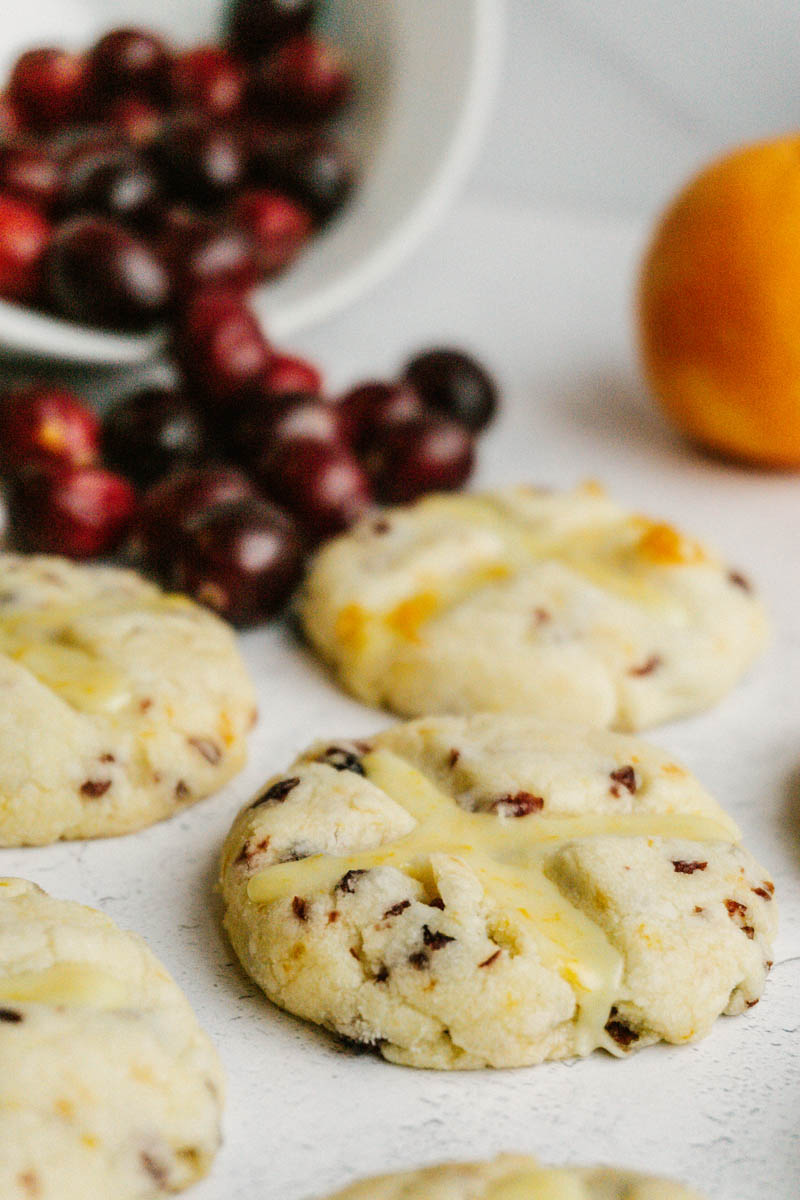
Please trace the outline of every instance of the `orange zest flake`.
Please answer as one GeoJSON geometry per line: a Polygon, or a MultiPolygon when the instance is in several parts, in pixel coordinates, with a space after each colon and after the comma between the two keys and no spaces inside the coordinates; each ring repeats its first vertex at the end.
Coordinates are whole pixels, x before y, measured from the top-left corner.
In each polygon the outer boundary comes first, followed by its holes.
{"type": "Polygon", "coordinates": [[[357,652],[364,649],[366,642],[366,629],[368,613],[359,605],[354,602],[342,608],[338,614],[335,626],[335,633],[338,640],[352,651],[357,652]]]}
{"type": "Polygon", "coordinates": [[[427,591],[418,593],[399,604],[385,615],[385,623],[393,632],[411,642],[420,642],[419,629],[436,611],[439,606],[439,597],[435,592],[427,591]]]}
{"type": "Polygon", "coordinates": [[[218,725],[220,736],[225,745],[229,747],[234,743],[235,736],[232,724],[229,716],[226,710],[221,711],[218,725]]]}
{"type": "Polygon", "coordinates": [[[706,553],[699,543],[683,535],[666,523],[651,523],[641,537],[638,544],[638,551],[642,556],[659,565],[696,565],[707,561],[706,553]]]}

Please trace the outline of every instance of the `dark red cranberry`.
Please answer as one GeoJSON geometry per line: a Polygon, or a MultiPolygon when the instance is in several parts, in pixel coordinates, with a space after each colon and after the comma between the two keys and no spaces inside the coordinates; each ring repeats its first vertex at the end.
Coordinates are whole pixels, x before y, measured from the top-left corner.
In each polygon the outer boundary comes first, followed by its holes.
{"type": "Polygon", "coordinates": [[[316,541],[347,528],[371,506],[372,498],[368,478],[353,454],[340,441],[319,439],[302,434],[295,439],[282,438],[260,464],[258,479],[267,492],[278,502],[290,510],[301,521],[310,540],[316,541]]]}
{"type": "Polygon", "coordinates": [[[68,213],[94,213],[109,217],[126,225],[145,227],[152,224],[159,210],[160,198],[159,181],[153,170],[143,158],[127,148],[117,148],[81,155],[66,173],[63,198],[64,211],[68,213]]]}
{"type": "Polygon", "coordinates": [[[274,396],[296,393],[303,393],[316,396],[321,395],[323,388],[322,376],[319,370],[309,362],[298,357],[283,353],[274,353],[261,383],[265,391],[274,396]]]}
{"type": "Polygon", "coordinates": [[[186,51],[177,56],[174,64],[172,78],[174,94],[179,103],[194,108],[215,119],[225,119],[236,115],[242,106],[246,78],[244,66],[225,48],[215,45],[202,45],[186,51]]]}
{"type": "Polygon", "coordinates": [[[378,497],[382,502],[393,503],[408,502],[427,492],[459,489],[471,474],[474,458],[473,439],[464,426],[437,415],[431,415],[403,423],[386,432],[378,444],[371,449],[366,459],[369,471],[378,497]]]}
{"type": "Polygon", "coordinates": [[[313,142],[316,132],[314,126],[289,124],[263,120],[255,120],[244,126],[244,133],[247,148],[250,178],[257,185],[271,187],[284,162],[298,153],[313,142]]]}
{"type": "Polygon", "coordinates": [[[7,141],[15,138],[22,133],[23,127],[21,115],[17,107],[7,92],[0,92],[0,138],[7,141]]]}
{"type": "Polygon", "coordinates": [[[38,130],[50,130],[80,119],[85,101],[86,73],[84,60],[77,55],[58,48],[47,47],[32,49],[21,56],[14,67],[9,82],[9,97],[19,113],[24,124],[38,130]]]}
{"type": "Polygon", "coordinates": [[[425,408],[416,392],[406,386],[380,381],[367,381],[353,388],[341,398],[337,406],[341,414],[347,438],[360,454],[368,450],[371,445],[388,430],[425,416],[425,408]]]}
{"type": "Polygon", "coordinates": [[[102,430],[104,458],[108,465],[129,477],[138,487],[145,488],[180,466],[198,461],[204,449],[203,429],[196,411],[180,391],[166,386],[151,386],[123,397],[104,416],[102,430]]]}
{"type": "Polygon", "coordinates": [[[112,551],[123,537],[134,516],[136,499],[132,486],[122,477],[99,467],[89,466],[58,470],[34,471],[20,477],[15,492],[13,508],[16,526],[28,550],[67,555],[74,558],[89,558],[112,551]]]}
{"type": "Polygon", "coordinates": [[[93,411],[73,392],[63,387],[42,383],[21,388],[6,394],[0,404],[0,462],[4,471],[15,473],[28,466],[45,467],[57,465],[64,467],[86,466],[96,462],[99,449],[99,422],[93,411]]]}
{"type": "Polygon", "coordinates": [[[226,198],[243,183],[247,162],[244,142],[238,131],[229,126],[213,123],[203,114],[185,111],[167,123],[152,148],[166,187],[176,196],[201,205],[218,202],[226,198]]]}
{"type": "Polygon", "coordinates": [[[227,24],[230,37],[237,50],[245,57],[253,59],[261,57],[278,43],[307,28],[311,22],[317,7],[317,0],[231,0],[228,7],[227,24]]]}
{"type": "Polygon", "coordinates": [[[0,191],[46,212],[52,211],[60,200],[63,176],[61,167],[55,156],[44,149],[18,142],[0,146],[0,191]]]}
{"type": "Polygon", "coordinates": [[[134,96],[123,96],[111,102],[107,114],[108,120],[120,133],[126,142],[137,149],[150,146],[160,133],[164,119],[163,111],[145,98],[134,96]]]}
{"type": "Polygon", "coordinates": [[[100,105],[112,97],[137,95],[163,101],[169,94],[170,56],[164,41],[153,33],[138,29],[115,29],[103,36],[92,49],[89,56],[90,84],[100,105]]]}
{"type": "Polygon", "coordinates": [[[173,587],[187,592],[239,626],[267,619],[284,605],[299,578],[303,557],[300,537],[292,520],[273,505],[261,499],[240,499],[217,505],[198,513],[187,521],[175,548],[169,571],[169,581],[173,587]]]}
{"type": "Polygon", "coordinates": [[[52,301],[60,314],[75,321],[121,331],[144,330],[165,316],[170,300],[170,282],[165,268],[147,244],[114,222],[91,216],[80,216],[67,221],[55,231],[47,256],[45,266],[46,284],[52,301]]]}
{"type": "Polygon", "coordinates": [[[419,394],[427,405],[474,431],[482,430],[492,419],[497,407],[497,391],[495,383],[483,366],[472,357],[459,350],[442,348],[425,351],[411,359],[404,370],[404,377],[419,394]]]}
{"type": "Polygon", "coordinates": [[[176,296],[185,298],[210,288],[222,288],[243,292],[252,287],[259,277],[255,246],[250,235],[237,226],[199,214],[185,206],[175,205],[165,212],[159,244],[160,253],[170,272],[176,296]]]}
{"type": "Polygon", "coordinates": [[[44,257],[51,240],[52,228],[49,222],[37,209],[10,196],[0,194],[0,296],[16,301],[31,302],[37,298],[40,288],[44,257]]]}
{"type": "Polygon", "coordinates": [[[61,163],[65,171],[70,170],[82,158],[121,147],[125,144],[120,130],[113,126],[102,124],[81,124],[57,131],[49,141],[48,148],[61,163]]]}
{"type": "Polygon", "coordinates": [[[257,382],[269,366],[270,348],[253,313],[240,297],[229,291],[200,293],[186,305],[178,320],[175,336],[176,355],[186,377],[190,379],[213,411],[235,399],[238,393],[257,382]]]}
{"type": "Polygon", "coordinates": [[[256,247],[259,266],[264,275],[271,275],[286,268],[296,257],[311,235],[312,225],[311,215],[303,205],[283,194],[271,190],[262,189],[245,191],[237,199],[234,206],[234,213],[237,221],[252,237],[256,247]]]}
{"type": "Polygon", "coordinates": [[[323,223],[335,214],[351,194],[354,179],[352,162],[349,154],[342,143],[330,135],[320,134],[296,143],[294,148],[282,155],[270,154],[263,140],[251,156],[251,167],[253,175],[259,182],[289,195],[307,207],[317,223],[323,223]]]}
{"type": "Polygon", "coordinates": [[[317,120],[331,116],[342,108],[352,94],[352,80],[341,53],[335,47],[308,32],[292,38],[278,47],[258,65],[251,80],[250,97],[253,106],[264,114],[298,121],[317,120]]]}

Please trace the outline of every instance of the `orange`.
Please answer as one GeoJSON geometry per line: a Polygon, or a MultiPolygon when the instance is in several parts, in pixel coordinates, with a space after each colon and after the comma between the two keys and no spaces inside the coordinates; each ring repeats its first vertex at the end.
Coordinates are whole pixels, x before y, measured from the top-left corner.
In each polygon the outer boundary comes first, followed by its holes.
{"type": "Polygon", "coordinates": [[[750,463],[774,467],[800,466],[800,136],[792,136],[740,148],[706,168],[676,198],[659,223],[642,264],[638,296],[637,322],[644,370],[652,390],[674,422],[693,439],[712,450],[750,463]]]}

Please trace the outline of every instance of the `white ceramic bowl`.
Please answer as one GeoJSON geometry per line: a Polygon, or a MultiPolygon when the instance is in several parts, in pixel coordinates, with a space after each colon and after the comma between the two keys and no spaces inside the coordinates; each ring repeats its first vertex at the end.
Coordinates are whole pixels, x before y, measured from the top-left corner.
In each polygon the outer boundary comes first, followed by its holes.
{"type": "MultiPolygon", "coordinates": [[[[255,308],[273,336],[282,339],[346,306],[399,264],[438,220],[456,192],[480,142],[493,95],[502,39],[503,0],[329,0],[323,5],[327,28],[350,55],[357,76],[358,94],[346,131],[361,164],[359,187],[345,210],[312,244],[307,253],[279,280],[256,290],[255,308]]],[[[0,25],[0,74],[7,71],[20,50],[39,43],[81,47],[114,25],[140,23],[188,44],[216,33],[222,0],[7,0],[0,25]]],[[[80,326],[0,301],[0,349],[85,363],[121,365],[142,362],[159,351],[163,334],[120,336],[80,326]]]]}

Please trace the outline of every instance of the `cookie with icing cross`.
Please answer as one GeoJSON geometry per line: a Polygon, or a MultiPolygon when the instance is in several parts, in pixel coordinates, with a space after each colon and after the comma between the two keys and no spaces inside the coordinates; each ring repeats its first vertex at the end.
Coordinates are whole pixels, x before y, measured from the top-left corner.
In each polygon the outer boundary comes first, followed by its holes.
{"type": "Polygon", "coordinates": [[[730,690],[762,648],[767,634],[764,612],[747,579],[706,548],[666,524],[622,509],[599,486],[590,484],[561,494],[520,487],[479,495],[436,495],[367,519],[320,550],[313,561],[299,597],[299,615],[308,639],[345,687],[362,700],[410,717],[440,712],[514,711],[626,730],[636,730],[708,707],[730,690]]]}
{"type": "Polygon", "coordinates": [[[720,1013],[739,1014],[759,1000],[772,956],[776,917],[771,878],[741,845],[735,824],[688,772],[667,755],[628,736],[514,715],[425,718],[384,731],[368,741],[319,743],[240,811],[224,847],[221,881],[226,907],[225,926],[244,968],[276,1004],[405,1065],[439,1068],[507,1067],[587,1054],[599,1047],[621,1056],[660,1040],[682,1044],[705,1036],[720,1013]]]}

